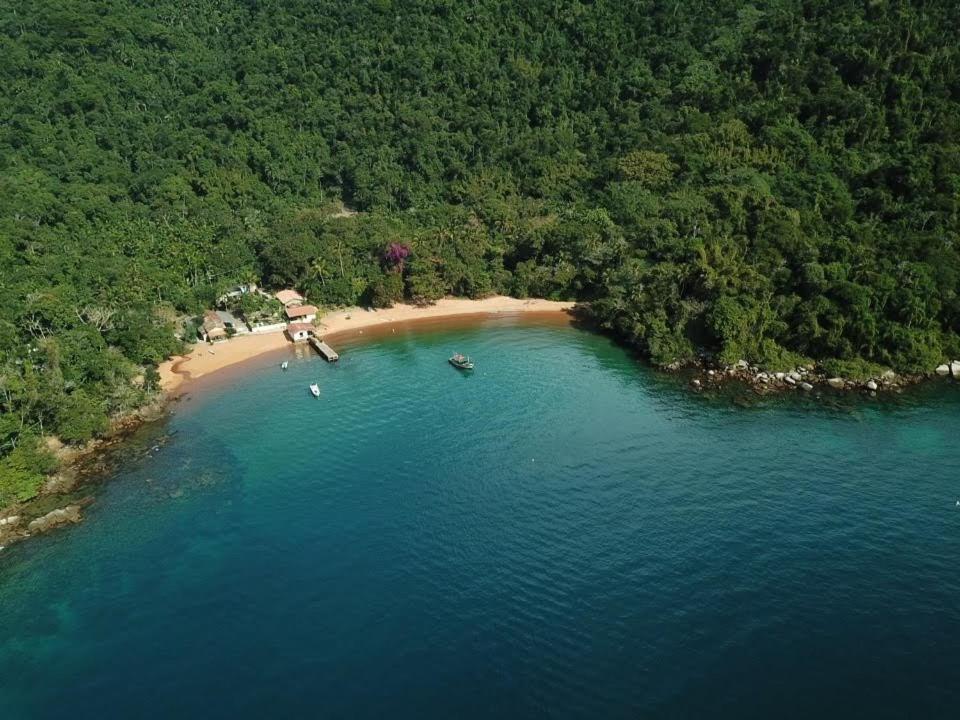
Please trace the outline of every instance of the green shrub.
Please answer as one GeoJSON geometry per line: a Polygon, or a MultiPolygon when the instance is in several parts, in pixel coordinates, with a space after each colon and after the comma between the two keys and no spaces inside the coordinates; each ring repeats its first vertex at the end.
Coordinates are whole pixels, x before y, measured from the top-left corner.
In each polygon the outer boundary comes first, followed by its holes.
{"type": "Polygon", "coordinates": [[[37,495],[47,475],[55,470],[57,465],[56,460],[50,452],[43,448],[38,439],[26,436],[12,452],[0,459],[0,507],[28,500],[37,495]]]}
{"type": "Polygon", "coordinates": [[[669,329],[665,327],[654,331],[648,340],[648,347],[651,361],[656,365],[665,366],[675,362],[685,363],[693,359],[695,355],[695,350],[690,340],[678,329],[669,329]]]}
{"type": "Polygon", "coordinates": [[[759,344],[759,351],[755,361],[763,369],[773,372],[792,370],[800,366],[808,365],[812,363],[811,359],[799,353],[787,350],[772,340],[764,339],[759,344]]]}
{"type": "Polygon", "coordinates": [[[368,289],[368,303],[375,308],[388,308],[403,299],[403,278],[399,272],[388,272],[377,277],[370,285],[368,289]]]}
{"type": "Polygon", "coordinates": [[[846,360],[838,359],[830,359],[823,361],[821,365],[825,373],[829,376],[861,381],[879,377],[890,368],[859,358],[846,360]]]}
{"type": "Polygon", "coordinates": [[[108,421],[104,411],[103,404],[82,390],[77,390],[63,399],[58,412],[57,432],[61,439],[67,442],[82,442],[90,439],[96,435],[106,431],[108,425],[108,421]]]}

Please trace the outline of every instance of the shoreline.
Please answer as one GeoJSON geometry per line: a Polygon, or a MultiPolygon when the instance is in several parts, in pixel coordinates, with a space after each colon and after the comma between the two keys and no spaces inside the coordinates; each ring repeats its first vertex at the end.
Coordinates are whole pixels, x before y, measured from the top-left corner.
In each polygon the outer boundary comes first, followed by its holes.
{"type": "MultiPolygon", "coordinates": [[[[331,340],[363,335],[366,330],[381,332],[387,327],[414,326],[426,320],[445,320],[454,318],[503,316],[536,314],[543,315],[568,315],[576,303],[569,301],[555,301],[539,299],[520,299],[503,296],[495,296],[479,300],[445,298],[432,305],[422,307],[397,303],[392,308],[370,309],[356,307],[333,311],[322,316],[316,322],[319,336],[331,340]]],[[[170,358],[158,366],[161,390],[166,398],[171,399],[183,394],[188,386],[205,377],[222,373],[227,369],[264,356],[278,354],[285,349],[304,347],[304,343],[294,343],[287,338],[285,332],[273,332],[260,335],[245,335],[212,345],[196,343],[187,354],[170,358]]]]}
{"type": "MultiPolygon", "coordinates": [[[[95,500],[87,488],[102,479],[112,464],[106,459],[134,432],[169,415],[173,402],[193,399],[193,394],[242,377],[245,373],[285,359],[308,356],[318,359],[307,343],[293,343],[283,331],[258,335],[243,335],[215,345],[197,342],[187,354],[170,358],[159,365],[161,391],[153,402],[117,420],[106,435],[79,447],[58,449],[63,465],[46,483],[37,497],[0,509],[0,552],[19,541],[83,521],[85,508],[95,500]]],[[[316,322],[322,336],[344,349],[358,344],[406,334],[486,325],[490,323],[575,325],[574,302],[511,298],[500,296],[477,300],[446,298],[431,306],[421,307],[400,304],[388,309],[349,308],[327,313],[316,322]]],[[[829,377],[812,366],[785,373],[767,373],[742,361],[734,366],[719,366],[703,361],[695,364],[657,369],[680,380],[695,394],[711,394],[739,386],[751,396],[803,396],[819,400],[834,397],[893,398],[932,379],[945,379],[943,373],[909,376],[888,375],[875,381],[855,381],[829,377]]]]}
{"type": "MultiPolygon", "coordinates": [[[[62,466],[47,481],[35,498],[0,508],[0,556],[6,548],[23,540],[84,521],[85,508],[95,501],[88,488],[103,478],[111,466],[108,456],[136,431],[167,416],[175,401],[192,399],[193,392],[209,385],[234,379],[247,371],[281,359],[307,355],[317,357],[307,343],[293,343],[284,332],[241,335],[215,345],[197,342],[186,355],[171,357],[159,365],[160,393],[151,403],[114,421],[107,434],[78,447],[55,447],[62,466]]],[[[388,309],[347,308],[323,315],[316,323],[322,337],[347,345],[394,336],[398,333],[449,328],[499,319],[510,322],[557,323],[568,325],[573,322],[573,302],[513,298],[497,296],[480,300],[446,298],[431,306],[421,307],[400,304],[388,309]]]]}

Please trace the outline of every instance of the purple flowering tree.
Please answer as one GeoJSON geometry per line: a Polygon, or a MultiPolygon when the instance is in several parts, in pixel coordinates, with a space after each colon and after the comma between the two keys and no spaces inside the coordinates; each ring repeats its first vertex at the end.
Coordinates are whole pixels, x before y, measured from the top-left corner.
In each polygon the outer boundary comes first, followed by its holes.
{"type": "Polygon", "coordinates": [[[409,246],[401,243],[390,243],[384,253],[384,260],[387,265],[402,272],[404,268],[405,261],[409,256],[411,252],[409,246]]]}

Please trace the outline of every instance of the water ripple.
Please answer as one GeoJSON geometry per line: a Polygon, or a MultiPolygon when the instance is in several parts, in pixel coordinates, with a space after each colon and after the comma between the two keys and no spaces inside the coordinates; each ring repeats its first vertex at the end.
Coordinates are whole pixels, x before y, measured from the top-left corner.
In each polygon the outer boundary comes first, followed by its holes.
{"type": "Polygon", "coordinates": [[[147,462],[130,463],[102,491],[83,526],[10,551],[0,563],[0,695],[5,718],[88,717],[451,717],[610,718],[659,717],[953,717],[959,685],[960,512],[953,505],[960,496],[960,397],[849,408],[819,406],[807,400],[767,400],[749,410],[694,395],[643,368],[606,339],[567,328],[490,323],[481,331],[458,329],[347,345],[339,366],[298,358],[285,374],[269,368],[185,403],[172,423],[176,440],[147,462]],[[478,363],[474,374],[460,374],[444,361],[452,349],[469,352],[478,363]],[[313,380],[323,389],[319,402],[305,392],[313,380]]]}

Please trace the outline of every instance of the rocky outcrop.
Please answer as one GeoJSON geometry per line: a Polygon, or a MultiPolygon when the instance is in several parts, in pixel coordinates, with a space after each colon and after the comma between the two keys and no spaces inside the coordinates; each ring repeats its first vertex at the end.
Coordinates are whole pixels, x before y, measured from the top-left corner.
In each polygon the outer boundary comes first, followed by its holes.
{"type": "MultiPolygon", "coordinates": [[[[873,398],[881,394],[900,394],[905,387],[924,381],[930,374],[899,375],[892,370],[879,370],[878,374],[853,379],[828,373],[829,364],[819,365],[807,364],[789,368],[775,368],[765,369],[743,360],[727,365],[718,364],[715,356],[708,352],[703,352],[696,360],[684,365],[684,372],[694,371],[688,378],[690,386],[699,393],[720,389],[732,382],[735,390],[741,385],[749,386],[755,395],[801,391],[812,392],[819,397],[828,387],[835,392],[854,393],[873,398]]],[[[960,377],[960,361],[954,361],[942,367],[948,375],[955,373],[960,377]]],[[[827,398],[832,394],[825,391],[827,398]]]]}
{"type": "Polygon", "coordinates": [[[27,529],[30,534],[35,534],[42,533],[67,524],[74,524],[82,521],[82,509],[80,505],[70,505],[63,508],[59,508],[52,511],[41,517],[35,519],[28,524],[27,529]]]}
{"type": "MultiPolygon", "coordinates": [[[[10,514],[0,518],[0,550],[30,537],[44,533],[63,526],[79,523],[83,520],[82,509],[93,501],[89,496],[74,501],[70,504],[50,511],[38,517],[33,515],[30,503],[18,507],[17,514],[10,514]]],[[[48,502],[49,498],[42,501],[48,502]]]]}
{"type": "Polygon", "coordinates": [[[0,518],[0,550],[20,539],[24,534],[23,530],[19,527],[22,519],[22,515],[10,515],[0,518]]]}
{"type": "Polygon", "coordinates": [[[951,360],[953,361],[946,362],[936,367],[934,372],[937,375],[945,377],[950,376],[956,379],[960,379],[960,360],[951,360]]]}

